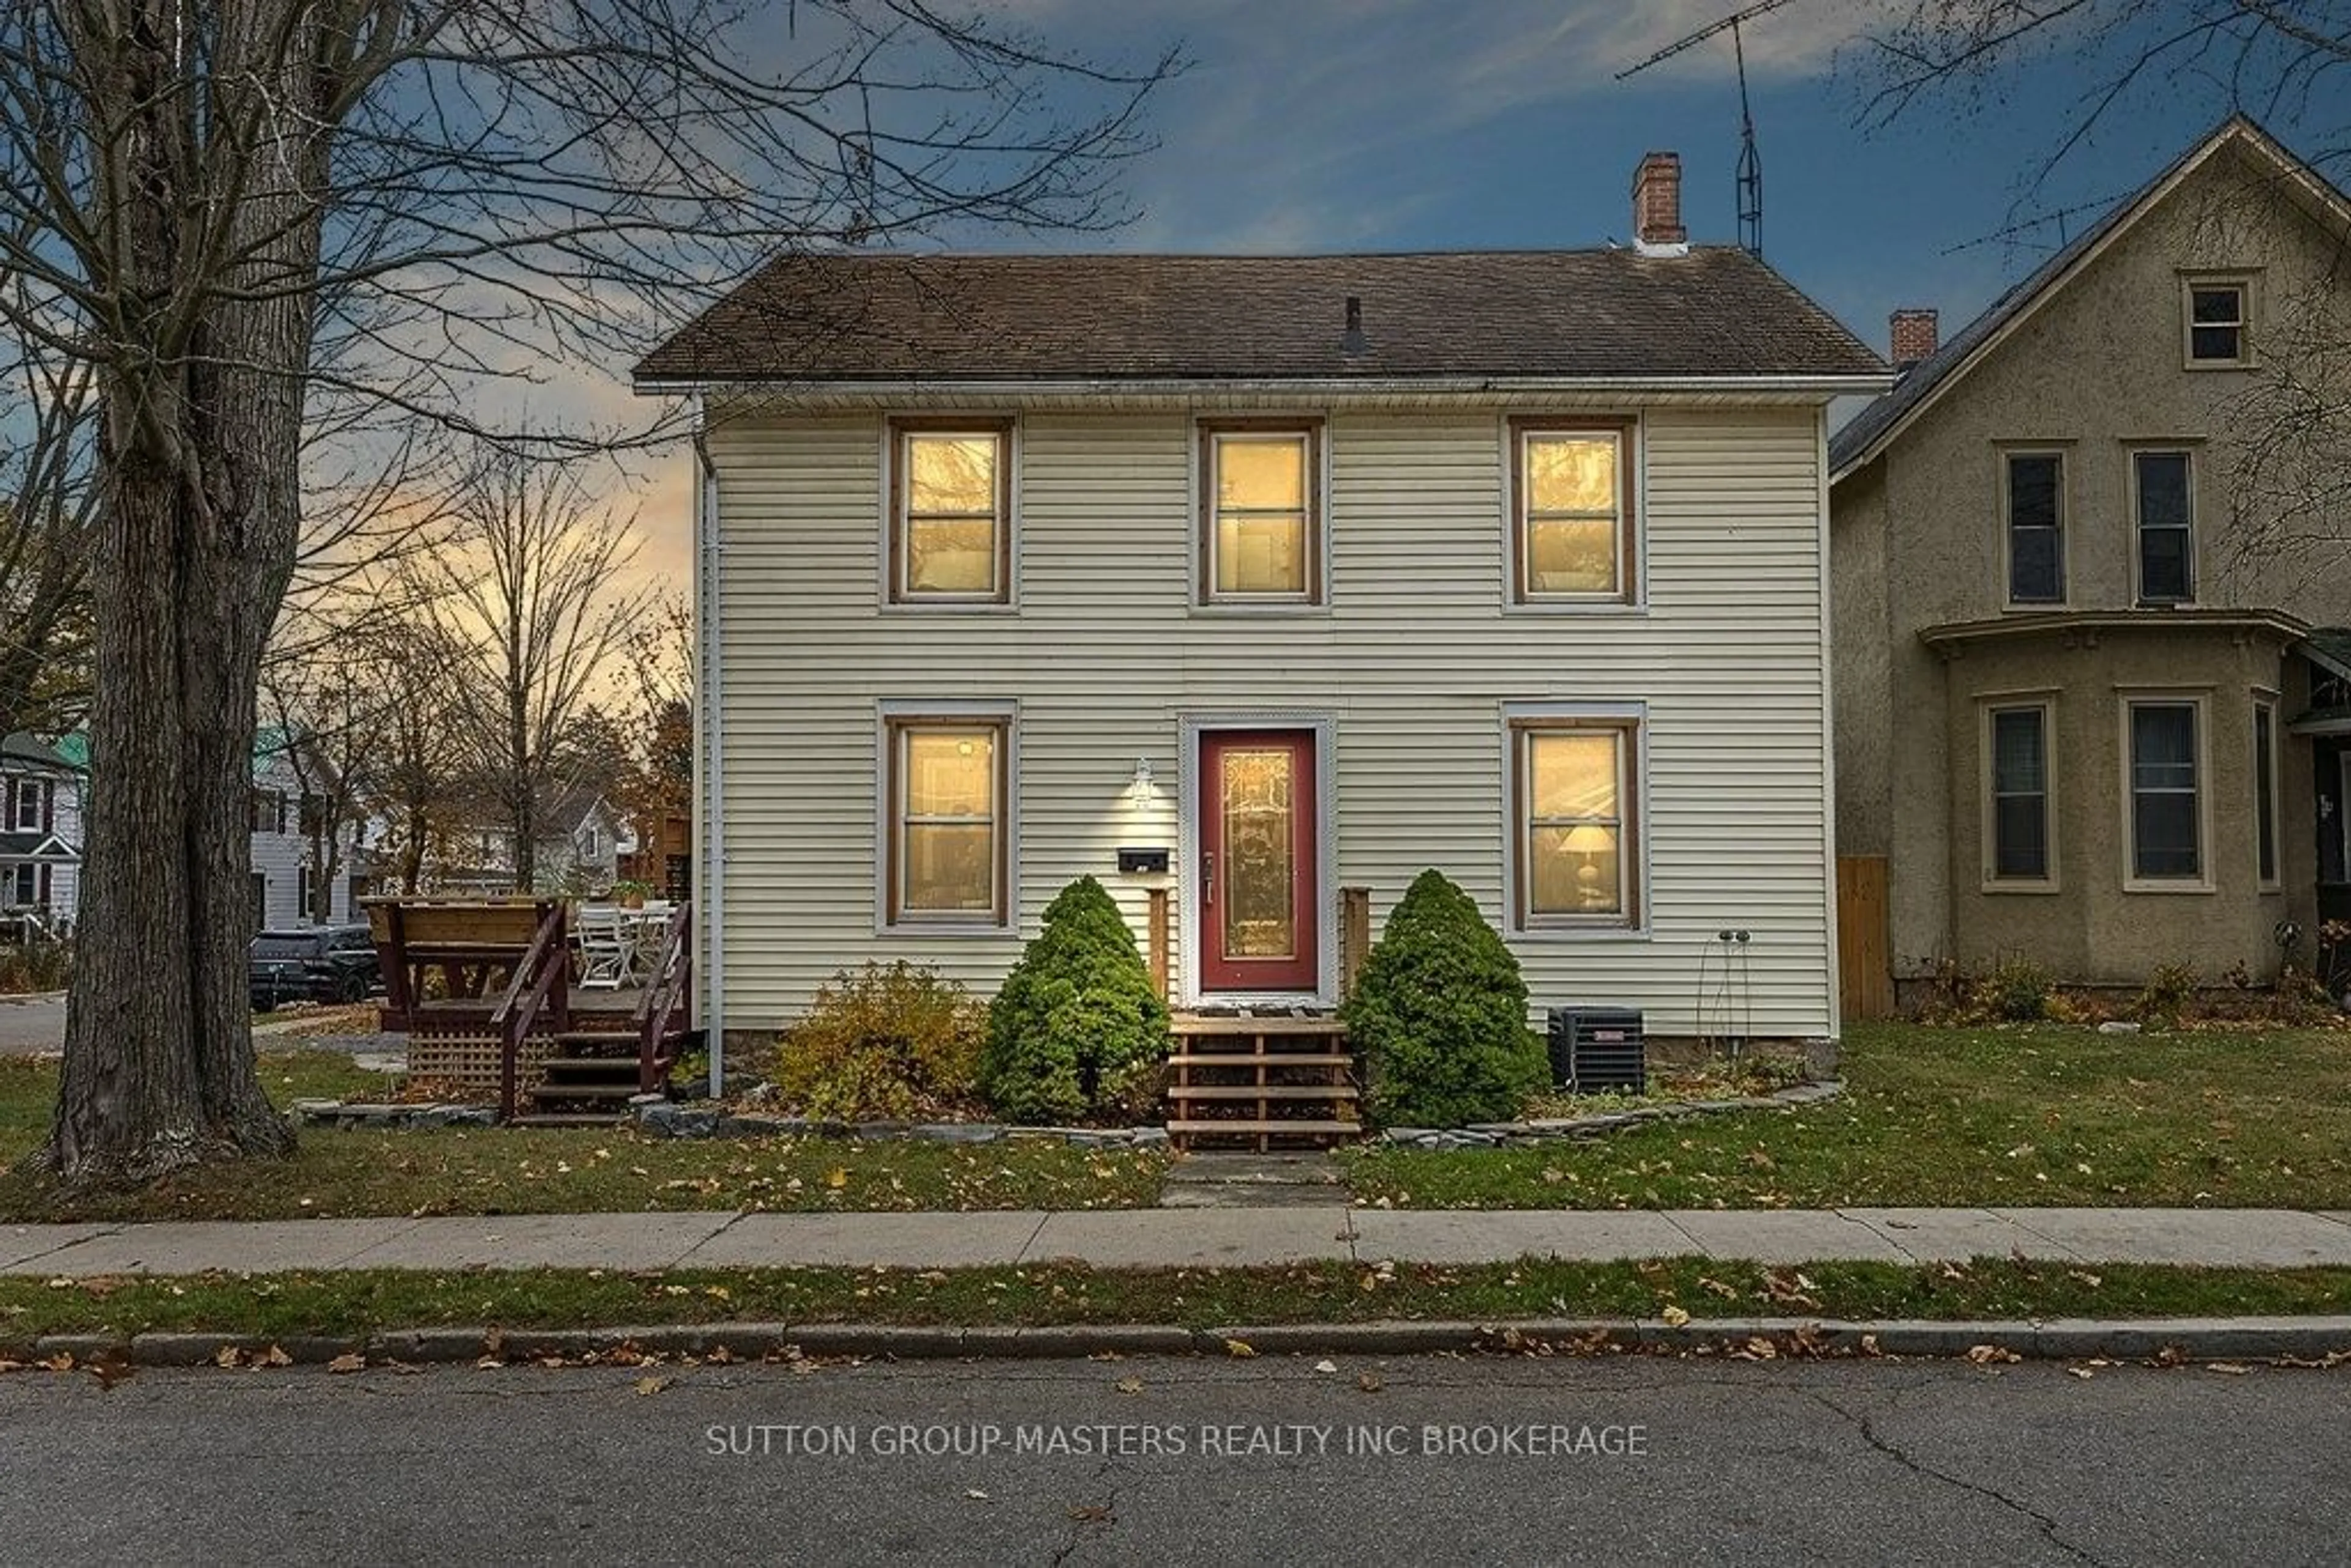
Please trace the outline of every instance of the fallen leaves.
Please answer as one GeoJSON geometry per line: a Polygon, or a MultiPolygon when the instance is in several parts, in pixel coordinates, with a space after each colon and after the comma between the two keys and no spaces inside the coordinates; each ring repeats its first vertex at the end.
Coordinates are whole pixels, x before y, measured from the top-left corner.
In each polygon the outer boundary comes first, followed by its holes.
{"type": "Polygon", "coordinates": [[[650,1396],[659,1394],[672,1385],[675,1380],[668,1376],[647,1375],[638,1378],[634,1384],[634,1392],[639,1397],[650,1396]]]}
{"type": "Polygon", "coordinates": [[[364,1370],[368,1364],[365,1355],[355,1353],[346,1353],[331,1359],[327,1364],[329,1374],[340,1375],[354,1374],[364,1370]]]}
{"type": "Polygon", "coordinates": [[[1971,1346],[1966,1353],[1966,1360],[1975,1365],[1983,1366],[2021,1363],[2023,1359],[2021,1354],[2003,1346],[1984,1343],[1971,1346]]]}
{"type": "Polygon", "coordinates": [[[1668,1326],[1677,1328],[1687,1325],[1691,1320],[1691,1314],[1678,1305],[1669,1304],[1662,1310],[1661,1317],[1668,1326]]]}
{"type": "Polygon", "coordinates": [[[1259,1353],[1245,1341],[1234,1338],[1225,1338],[1222,1343],[1228,1355],[1234,1358],[1255,1358],[1259,1353]]]}

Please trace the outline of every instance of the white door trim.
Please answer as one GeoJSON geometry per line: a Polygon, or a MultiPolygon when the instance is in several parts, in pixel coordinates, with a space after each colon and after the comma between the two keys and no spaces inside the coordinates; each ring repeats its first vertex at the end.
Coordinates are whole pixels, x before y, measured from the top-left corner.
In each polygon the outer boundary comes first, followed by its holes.
{"type": "Polygon", "coordinates": [[[1337,998],[1338,960],[1335,786],[1335,715],[1326,710],[1237,710],[1179,715],[1178,858],[1176,867],[1179,956],[1176,1002],[1180,1006],[1198,1006],[1207,998],[1220,1006],[1290,1005],[1334,1006],[1337,998]],[[1200,855],[1199,805],[1200,738],[1205,733],[1283,729],[1311,732],[1314,737],[1316,807],[1316,894],[1318,981],[1315,992],[1264,993],[1217,992],[1206,998],[1201,988],[1199,960],[1202,928],[1195,873],[1200,855]]]}

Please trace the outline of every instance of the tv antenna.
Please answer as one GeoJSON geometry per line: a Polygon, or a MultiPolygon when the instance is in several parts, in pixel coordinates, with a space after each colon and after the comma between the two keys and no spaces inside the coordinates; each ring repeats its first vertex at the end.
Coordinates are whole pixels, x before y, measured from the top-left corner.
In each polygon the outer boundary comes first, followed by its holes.
{"type": "Polygon", "coordinates": [[[1759,0],[1730,15],[1665,46],[1643,60],[1614,74],[1620,81],[1727,31],[1732,36],[1740,99],[1742,140],[1736,174],[1740,246],[1760,259],[1761,256],[1762,187],[1761,168],[1744,70],[1742,24],[1789,4],[1792,0],[1759,0]]]}

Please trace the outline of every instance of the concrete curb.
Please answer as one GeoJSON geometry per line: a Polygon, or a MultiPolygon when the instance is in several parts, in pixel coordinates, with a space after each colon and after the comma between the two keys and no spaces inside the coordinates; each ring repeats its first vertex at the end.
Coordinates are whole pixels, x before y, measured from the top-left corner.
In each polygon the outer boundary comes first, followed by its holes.
{"type": "Polygon", "coordinates": [[[746,1322],[567,1330],[421,1329],[349,1336],[287,1336],[192,1333],[47,1335],[17,1352],[36,1361],[120,1359],[137,1365],[179,1368],[214,1364],[225,1350],[251,1358],[277,1349],[297,1364],[319,1365],[355,1353],[372,1362],[434,1364],[587,1359],[627,1348],[649,1356],[761,1358],[780,1354],[919,1360],[988,1358],[1077,1359],[1107,1355],[1228,1355],[1233,1341],[1261,1355],[1405,1355],[1484,1352],[1534,1354],[1620,1351],[1758,1354],[1761,1340],[1779,1357],[1865,1356],[2199,1361],[2335,1361],[2351,1358],[2351,1315],[2300,1317],[2006,1321],[1839,1321],[1776,1317],[1708,1319],[1675,1324],[1657,1319],[1382,1322],[1345,1324],[1287,1324],[1190,1329],[1171,1325],[1093,1325],[1024,1328],[746,1322]]]}

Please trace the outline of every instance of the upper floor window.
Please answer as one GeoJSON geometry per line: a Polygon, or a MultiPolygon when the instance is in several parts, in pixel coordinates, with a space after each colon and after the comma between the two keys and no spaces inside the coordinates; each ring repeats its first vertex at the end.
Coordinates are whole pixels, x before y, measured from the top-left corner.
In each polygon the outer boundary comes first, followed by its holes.
{"type": "Polygon", "coordinates": [[[46,780],[31,778],[22,778],[10,781],[10,792],[13,796],[13,808],[9,816],[9,824],[14,830],[28,831],[40,831],[44,825],[49,785],[46,780]]]}
{"type": "Polygon", "coordinates": [[[1010,591],[1012,502],[1008,420],[892,421],[891,599],[895,602],[1008,603],[1010,591]]]}
{"type": "Polygon", "coordinates": [[[1202,601],[1212,603],[1318,603],[1322,601],[1318,451],[1321,426],[1315,422],[1205,422],[1200,428],[1202,517],[1202,601]]]}
{"type": "Polygon", "coordinates": [[[2008,538],[2009,601],[2016,604],[2061,604],[2066,596],[2063,525],[2063,455],[2053,453],[2007,453],[2005,494],[2008,538]]]}
{"type": "Polygon", "coordinates": [[[252,792],[250,805],[250,831],[285,833],[287,830],[287,798],[283,791],[256,789],[252,792]]]}
{"type": "Polygon", "coordinates": [[[2248,345],[2250,289],[2243,279],[2184,279],[2187,361],[2190,368],[2239,368],[2250,362],[2248,345]]]}
{"type": "Polygon", "coordinates": [[[1625,602],[1632,601],[1634,503],[1629,456],[1630,423],[1523,419],[1511,421],[1514,598],[1519,603],[1579,600],[1625,602]]]}
{"type": "Polygon", "coordinates": [[[2143,604],[2173,604],[2192,601],[2195,592],[2193,520],[2193,464],[2189,452],[2144,450],[2132,453],[2132,489],[2136,524],[2138,601],[2143,604]]]}

